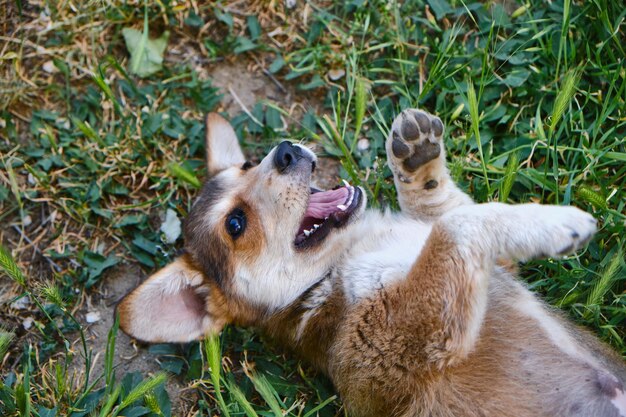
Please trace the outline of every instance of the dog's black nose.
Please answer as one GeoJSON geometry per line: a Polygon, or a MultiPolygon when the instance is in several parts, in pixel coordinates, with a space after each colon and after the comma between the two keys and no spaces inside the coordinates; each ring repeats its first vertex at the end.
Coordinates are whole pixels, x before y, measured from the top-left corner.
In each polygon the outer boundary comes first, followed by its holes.
{"type": "Polygon", "coordinates": [[[289,167],[295,164],[298,160],[302,158],[302,152],[300,148],[287,141],[283,141],[277,148],[275,152],[274,159],[274,165],[278,171],[283,172],[289,167]]]}

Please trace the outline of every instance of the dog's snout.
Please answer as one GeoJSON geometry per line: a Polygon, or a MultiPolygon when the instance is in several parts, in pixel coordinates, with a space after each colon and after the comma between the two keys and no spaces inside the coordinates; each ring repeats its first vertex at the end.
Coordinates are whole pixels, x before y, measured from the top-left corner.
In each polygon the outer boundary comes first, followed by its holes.
{"type": "Polygon", "coordinates": [[[278,171],[283,172],[288,168],[296,163],[303,156],[300,148],[287,141],[283,141],[277,148],[274,157],[274,165],[278,171]]]}

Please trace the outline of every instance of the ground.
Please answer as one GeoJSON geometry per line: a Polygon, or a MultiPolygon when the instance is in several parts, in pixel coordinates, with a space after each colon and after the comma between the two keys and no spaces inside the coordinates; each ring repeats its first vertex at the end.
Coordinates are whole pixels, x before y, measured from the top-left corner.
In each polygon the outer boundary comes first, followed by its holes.
{"type": "Polygon", "coordinates": [[[110,331],[115,303],[132,287],[174,257],[183,242],[168,243],[160,229],[168,208],[184,219],[203,173],[203,114],[219,110],[231,120],[248,155],[254,160],[283,138],[303,140],[321,155],[319,185],[331,187],[342,177],[365,187],[373,206],[397,208],[391,176],[384,163],[384,140],[392,118],[401,108],[422,106],[439,115],[447,126],[445,137],[453,177],[479,202],[490,201],[574,204],[598,218],[601,232],[580,255],[561,261],[536,261],[522,267],[522,277],[532,289],[625,355],[626,309],[624,246],[626,193],[625,12],[613,1],[462,2],[457,0],[419,0],[401,3],[376,0],[297,2],[257,0],[199,4],[193,1],[161,2],[89,2],[78,7],[69,2],[0,0],[0,241],[7,251],[0,254],[0,321],[0,351],[3,381],[0,385],[0,415],[82,415],[90,409],[102,415],[242,415],[342,415],[341,405],[326,380],[245,329],[228,328],[221,336],[222,373],[207,372],[211,344],[140,346],[118,333],[113,356],[110,331]],[[161,68],[150,75],[141,72],[154,61],[135,67],[123,29],[143,30],[147,23],[146,46],[158,49],[152,41],[169,31],[161,68]],[[90,373],[85,373],[84,352],[91,352],[90,373]],[[160,369],[169,371],[165,392],[160,369]]]}

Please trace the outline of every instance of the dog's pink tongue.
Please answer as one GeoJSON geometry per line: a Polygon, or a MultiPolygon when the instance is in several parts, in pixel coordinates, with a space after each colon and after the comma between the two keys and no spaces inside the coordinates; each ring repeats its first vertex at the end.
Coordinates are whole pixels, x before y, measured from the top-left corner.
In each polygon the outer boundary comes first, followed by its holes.
{"type": "Polygon", "coordinates": [[[311,217],[319,219],[323,219],[337,210],[337,205],[343,204],[347,201],[349,194],[348,188],[342,187],[339,189],[316,193],[310,195],[309,203],[304,217],[311,217]]]}

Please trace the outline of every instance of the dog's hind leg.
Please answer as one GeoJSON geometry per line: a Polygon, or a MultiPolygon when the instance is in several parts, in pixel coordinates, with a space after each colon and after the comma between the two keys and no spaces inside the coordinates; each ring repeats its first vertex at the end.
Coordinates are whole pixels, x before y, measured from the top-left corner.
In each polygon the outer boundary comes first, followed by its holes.
{"type": "Polygon", "coordinates": [[[459,189],[450,177],[446,164],[443,140],[444,125],[440,119],[422,110],[414,109],[406,109],[394,119],[386,145],[388,163],[393,173],[400,206],[404,213],[421,220],[432,222],[446,212],[455,207],[466,204],[471,204],[472,200],[469,196],[459,189]]]}

